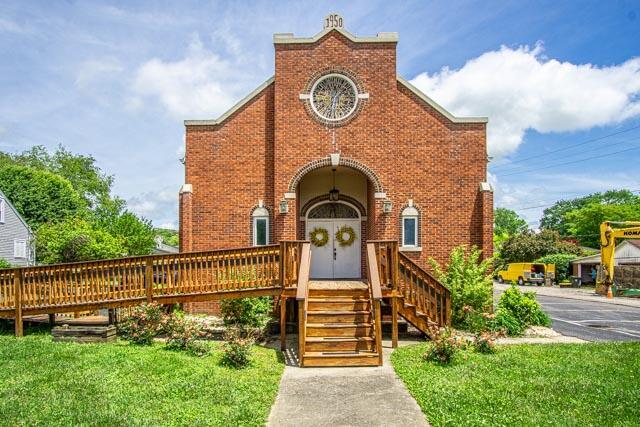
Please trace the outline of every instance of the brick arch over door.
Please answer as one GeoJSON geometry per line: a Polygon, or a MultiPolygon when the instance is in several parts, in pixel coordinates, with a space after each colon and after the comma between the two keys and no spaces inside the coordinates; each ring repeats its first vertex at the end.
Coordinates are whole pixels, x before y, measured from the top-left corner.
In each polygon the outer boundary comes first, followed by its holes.
{"type": "MultiPolygon", "coordinates": [[[[364,174],[372,184],[376,193],[384,193],[384,189],[380,180],[376,173],[367,166],[355,160],[341,157],[339,161],[339,166],[347,167],[358,171],[364,174]]],[[[294,193],[299,183],[306,174],[316,169],[331,166],[331,159],[328,157],[315,160],[307,164],[298,170],[289,183],[288,192],[294,193]]]]}

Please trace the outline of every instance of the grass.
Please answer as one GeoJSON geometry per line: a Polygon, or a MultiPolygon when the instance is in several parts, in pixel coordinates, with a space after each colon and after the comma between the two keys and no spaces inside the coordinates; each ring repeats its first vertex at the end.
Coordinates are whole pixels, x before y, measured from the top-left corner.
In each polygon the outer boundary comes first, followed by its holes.
{"type": "Polygon", "coordinates": [[[238,370],[222,366],[220,344],[212,343],[213,351],[211,355],[201,358],[164,349],[161,345],[142,347],[119,342],[115,344],[91,344],[53,343],[49,335],[39,333],[17,339],[7,335],[0,336],[0,425],[153,425],[198,425],[253,426],[264,425],[276,395],[284,365],[279,352],[256,346],[252,348],[253,364],[249,368],[238,370]]]}
{"type": "Polygon", "coordinates": [[[524,426],[557,425],[567,426],[640,425],[640,343],[606,344],[519,345],[498,348],[498,352],[492,355],[464,352],[457,355],[451,366],[438,366],[421,359],[429,343],[399,348],[392,355],[393,366],[423,410],[431,424],[436,426],[451,425],[515,425],[524,426]]]}

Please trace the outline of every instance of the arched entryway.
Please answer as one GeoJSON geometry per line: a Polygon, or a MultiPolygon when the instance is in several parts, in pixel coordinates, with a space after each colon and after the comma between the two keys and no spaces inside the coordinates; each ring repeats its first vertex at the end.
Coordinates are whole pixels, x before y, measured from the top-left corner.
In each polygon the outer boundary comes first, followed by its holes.
{"type": "Polygon", "coordinates": [[[362,239],[361,216],[355,206],[345,201],[325,201],[314,204],[308,211],[305,219],[306,229],[305,233],[312,241],[313,245],[312,254],[311,277],[318,279],[330,279],[361,278],[361,245],[362,239]]]}

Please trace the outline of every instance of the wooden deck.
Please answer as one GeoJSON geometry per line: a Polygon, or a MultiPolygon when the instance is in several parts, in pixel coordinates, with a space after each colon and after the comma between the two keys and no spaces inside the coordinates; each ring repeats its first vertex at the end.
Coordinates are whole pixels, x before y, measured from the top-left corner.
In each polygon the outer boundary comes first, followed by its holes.
{"type": "MultiPolygon", "coordinates": [[[[147,256],[0,270],[0,318],[15,318],[16,336],[23,335],[23,321],[26,316],[56,315],[133,306],[145,303],[169,304],[266,295],[274,296],[279,306],[282,349],[286,344],[286,300],[296,298],[298,311],[299,353],[303,366],[307,349],[309,366],[381,365],[381,307],[384,301],[391,307],[392,343],[396,347],[399,315],[427,334],[433,325],[450,325],[450,291],[427,272],[398,251],[398,242],[380,241],[367,242],[367,278],[362,280],[309,280],[311,257],[310,243],[305,241],[284,241],[277,245],[200,252],[147,256]],[[340,355],[343,350],[352,351],[349,356],[340,355]]],[[[74,321],[84,323],[91,321],[85,318],[74,321]]]]}

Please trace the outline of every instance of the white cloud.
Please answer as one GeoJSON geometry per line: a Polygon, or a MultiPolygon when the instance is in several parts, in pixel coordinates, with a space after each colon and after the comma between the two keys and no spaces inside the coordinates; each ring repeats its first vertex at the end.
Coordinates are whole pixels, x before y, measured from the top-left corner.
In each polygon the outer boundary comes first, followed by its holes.
{"type": "Polygon", "coordinates": [[[155,224],[160,224],[164,228],[177,228],[178,204],[178,189],[168,186],[155,191],[142,193],[127,200],[127,206],[132,212],[149,219],[155,224]]]}
{"type": "Polygon", "coordinates": [[[94,59],[83,62],[77,69],[75,83],[78,88],[83,89],[87,88],[106,79],[112,78],[114,74],[117,74],[125,70],[120,61],[114,58],[105,58],[103,59],[94,59]]]}
{"type": "Polygon", "coordinates": [[[542,133],[584,130],[597,126],[616,124],[628,118],[640,115],[640,58],[633,58],[619,65],[600,67],[589,64],[578,65],[542,57],[543,45],[539,43],[532,49],[525,45],[515,49],[503,46],[499,50],[487,52],[469,61],[461,69],[453,70],[445,67],[435,74],[421,73],[413,79],[412,83],[453,113],[460,116],[489,116],[488,145],[490,155],[499,157],[513,153],[522,142],[526,130],[532,129],[542,133]]]}
{"type": "Polygon", "coordinates": [[[0,32],[5,32],[19,34],[28,34],[32,32],[31,29],[17,23],[13,21],[2,18],[0,18],[0,32]]]}
{"type": "Polygon", "coordinates": [[[224,59],[219,55],[204,48],[200,40],[196,39],[190,44],[186,57],[175,62],[165,61],[155,58],[143,64],[137,71],[133,85],[133,91],[138,98],[153,98],[158,99],[168,112],[177,118],[210,118],[218,116],[232,106],[235,101],[245,94],[248,89],[246,81],[247,72],[240,70],[232,60],[224,59]]]}
{"type": "Polygon", "coordinates": [[[544,209],[559,200],[575,198],[593,193],[625,188],[633,190],[640,190],[640,178],[636,174],[624,172],[612,172],[606,176],[583,173],[534,173],[525,180],[517,182],[500,182],[496,176],[489,172],[489,181],[494,189],[494,201],[496,207],[504,207],[514,210],[524,218],[533,228],[537,228],[544,209]]]}

